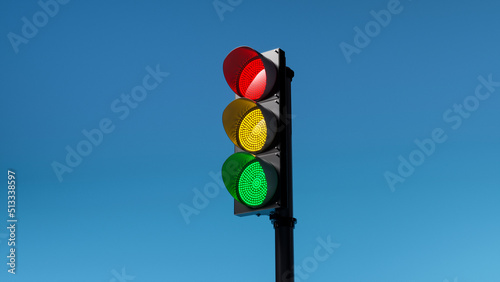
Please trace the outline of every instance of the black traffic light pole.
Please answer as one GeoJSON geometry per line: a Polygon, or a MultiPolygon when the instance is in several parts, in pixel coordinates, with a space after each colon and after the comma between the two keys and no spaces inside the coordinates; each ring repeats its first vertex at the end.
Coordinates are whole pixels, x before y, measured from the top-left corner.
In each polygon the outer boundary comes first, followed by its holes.
{"type": "Polygon", "coordinates": [[[280,191],[287,191],[286,195],[282,195],[286,200],[286,206],[275,209],[275,213],[270,215],[270,218],[275,230],[275,249],[276,271],[276,282],[294,282],[294,248],[293,231],[297,220],[293,216],[293,203],[292,180],[292,159],[291,132],[292,128],[291,119],[291,83],[294,73],[290,68],[286,67],[286,62],[281,65],[286,68],[286,79],[283,83],[282,88],[284,93],[280,93],[280,103],[282,122],[284,126],[284,131],[281,136],[286,139],[283,143],[284,147],[280,148],[281,167],[287,170],[281,172],[285,179],[282,183],[288,187],[280,191]]]}

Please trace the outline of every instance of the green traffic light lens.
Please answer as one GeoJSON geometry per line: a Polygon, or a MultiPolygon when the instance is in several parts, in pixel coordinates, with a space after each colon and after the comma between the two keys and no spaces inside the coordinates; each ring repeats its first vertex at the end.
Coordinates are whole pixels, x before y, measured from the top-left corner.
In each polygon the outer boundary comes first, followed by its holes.
{"type": "Polygon", "coordinates": [[[238,182],[238,194],[242,202],[248,206],[253,207],[262,205],[267,196],[267,183],[264,171],[262,167],[259,162],[256,161],[249,164],[242,172],[238,182]]]}
{"type": "Polygon", "coordinates": [[[278,177],[276,170],[274,166],[246,152],[238,152],[230,156],[225,162],[221,170],[223,181],[229,193],[239,202],[251,208],[258,208],[267,204],[273,197],[277,189],[278,177]]]}

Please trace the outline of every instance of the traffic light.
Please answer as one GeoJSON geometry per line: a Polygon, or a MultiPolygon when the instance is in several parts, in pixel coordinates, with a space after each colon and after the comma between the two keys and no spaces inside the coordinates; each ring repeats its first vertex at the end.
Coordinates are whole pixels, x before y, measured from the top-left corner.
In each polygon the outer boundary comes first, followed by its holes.
{"type": "Polygon", "coordinates": [[[235,99],[226,108],[223,113],[222,119],[225,132],[234,145],[234,153],[224,163],[222,167],[222,178],[227,189],[234,199],[234,214],[239,216],[273,214],[276,209],[286,208],[291,191],[291,124],[290,83],[293,76],[293,71],[286,67],[284,51],[276,49],[260,53],[249,47],[244,46],[232,50],[225,59],[223,65],[223,70],[226,81],[235,94],[235,99]]]}

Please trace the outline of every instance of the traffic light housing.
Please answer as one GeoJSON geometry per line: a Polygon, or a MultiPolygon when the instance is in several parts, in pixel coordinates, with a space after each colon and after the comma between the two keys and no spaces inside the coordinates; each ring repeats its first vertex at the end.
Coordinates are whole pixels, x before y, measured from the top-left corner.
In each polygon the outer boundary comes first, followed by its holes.
{"type": "Polygon", "coordinates": [[[235,94],[235,99],[224,110],[222,119],[225,132],[234,145],[234,153],[223,163],[222,174],[223,181],[228,191],[234,197],[234,214],[240,216],[273,214],[276,209],[285,208],[291,203],[291,119],[290,88],[293,71],[286,67],[284,50],[276,49],[260,53],[249,47],[243,46],[232,50],[225,59],[223,65],[223,70],[226,81],[235,94]]]}

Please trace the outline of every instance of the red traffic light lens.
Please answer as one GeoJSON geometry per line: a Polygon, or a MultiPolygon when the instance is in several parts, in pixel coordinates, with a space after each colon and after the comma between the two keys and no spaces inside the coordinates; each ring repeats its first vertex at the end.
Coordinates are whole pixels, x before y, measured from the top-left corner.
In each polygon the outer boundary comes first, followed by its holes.
{"type": "Polygon", "coordinates": [[[244,93],[244,97],[254,100],[261,98],[264,93],[266,85],[266,72],[264,66],[261,60],[257,58],[248,63],[243,69],[239,78],[237,87],[239,93],[244,93]]]}
{"type": "Polygon", "coordinates": [[[223,69],[224,75],[228,84],[235,93],[241,97],[248,98],[252,100],[259,100],[264,98],[269,94],[273,87],[276,79],[276,67],[273,63],[256,51],[248,47],[238,47],[229,53],[225,59],[223,65],[223,69]]]}

